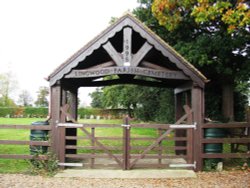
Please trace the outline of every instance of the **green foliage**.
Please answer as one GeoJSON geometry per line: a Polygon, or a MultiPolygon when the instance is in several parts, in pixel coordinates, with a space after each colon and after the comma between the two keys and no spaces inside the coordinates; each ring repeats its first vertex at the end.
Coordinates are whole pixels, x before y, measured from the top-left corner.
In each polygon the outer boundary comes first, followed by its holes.
{"type": "Polygon", "coordinates": [[[10,117],[14,115],[15,113],[16,108],[1,107],[0,110],[0,117],[5,117],[10,116],[10,117]]]}
{"type": "Polygon", "coordinates": [[[42,154],[44,153],[34,155],[33,159],[28,162],[30,162],[30,166],[29,170],[31,174],[36,175],[48,176],[52,176],[56,174],[58,170],[58,160],[55,154],[49,152],[45,154],[42,154]],[[40,155],[44,155],[47,159],[48,160],[39,160],[37,157],[40,155]]]}
{"type": "Polygon", "coordinates": [[[79,108],[78,111],[78,115],[82,118],[87,117],[91,117],[89,116],[93,115],[95,116],[100,115],[100,110],[95,108],[79,108]]]}
{"type": "Polygon", "coordinates": [[[102,100],[103,95],[101,89],[97,88],[95,91],[89,94],[92,99],[91,106],[91,107],[96,108],[103,108],[103,103],[102,105],[103,98],[102,100]]]}
{"type": "Polygon", "coordinates": [[[11,72],[7,72],[7,73],[0,74],[0,106],[8,107],[12,107],[16,105],[15,104],[14,102],[10,97],[10,96],[16,88],[17,84],[17,82],[14,78],[14,77],[11,72]]]}
{"type": "MultiPolygon", "coordinates": [[[[238,87],[238,84],[245,85],[249,81],[250,75],[250,47],[249,43],[250,39],[248,24],[249,26],[249,10],[246,10],[241,1],[215,1],[201,1],[187,0],[183,1],[169,0],[140,0],[141,5],[133,11],[136,16],[164,40],[171,45],[184,57],[204,74],[210,81],[206,86],[206,114],[213,119],[221,119],[222,115],[222,89],[226,83],[238,87]],[[198,14],[191,15],[193,10],[198,11],[201,7],[204,9],[198,14]],[[234,23],[224,22],[227,19],[234,19],[239,21],[234,23]],[[228,6],[228,2],[233,5],[228,6]],[[239,23],[244,20],[244,24],[239,23]],[[230,11],[232,14],[228,15],[230,11]],[[236,25],[232,27],[235,23],[236,25]]],[[[243,109],[246,104],[246,100],[244,103],[239,103],[243,106],[237,109],[243,109]]],[[[236,111],[235,117],[239,113],[244,114],[244,111],[236,111]]],[[[245,88],[239,92],[246,93],[247,87],[245,88]]],[[[237,105],[239,101],[235,94],[237,105]]]]}
{"type": "MultiPolygon", "coordinates": [[[[108,86],[103,88],[103,92],[99,92],[99,100],[101,100],[104,107],[110,109],[123,108],[127,110],[127,114],[138,119],[145,121],[171,122],[173,122],[174,114],[173,101],[173,91],[166,89],[157,88],[151,87],[145,87],[133,85],[117,85],[113,86],[108,86]]],[[[103,109],[103,113],[108,114],[104,111],[108,111],[103,109]]],[[[116,111],[109,110],[111,113],[116,111]]]]}
{"type": "Polygon", "coordinates": [[[24,109],[24,117],[47,117],[48,115],[48,108],[42,107],[38,108],[32,107],[27,107],[25,108],[24,109]]]}
{"type": "Polygon", "coordinates": [[[195,20],[196,23],[205,24],[209,24],[220,23],[221,25],[225,25],[229,33],[233,32],[240,29],[247,27],[250,23],[250,11],[248,5],[243,1],[234,1],[214,0],[210,1],[204,0],[197,0],[199,1],[191,0],[180,1],[176,0],[154,0],[152,4],[152,11],[157,19],[159,20],[160,25],[164,25],[167,30],[171,31],[176,29],[182,23],[184,19],[188,16],[195,20]]]}
{"type": "Polygon", "coordinates": [[[48,115],[48,108],[42,108],[44,107],[39,108],[33,107],[0,107],[0,117],[41,117],[46,118],[48,115]]]}
{"type": "Polygon", "coordinates": [[[47,99],[49,92],[49,88],[47,87],[40,87],[38,92],[37,92],[38,94],[36,102],[35,100],[35,105],[38,107],[48,107],[48,99],[47,99]]]}

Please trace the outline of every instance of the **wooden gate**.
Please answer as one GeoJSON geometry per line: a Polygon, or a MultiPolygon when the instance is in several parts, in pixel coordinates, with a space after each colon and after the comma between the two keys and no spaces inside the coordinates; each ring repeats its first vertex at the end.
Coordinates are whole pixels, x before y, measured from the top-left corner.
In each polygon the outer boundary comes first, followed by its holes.
{"type": "Polygon", "coordinates": [[[75,123],[59,123],[57,128],[60,141],[59,154],[59,165],[64,166],[78,166],[86,168],[112,167],[121,168],[127,170],[137,168],[156,168],[181,167],[195,168],[195,163],[193,159],[193,133],[196,125],[192,123],[192,110],[187,106],[184,107],[186,114],[179,119],[175,124],[129,124],[129,118],[125,118],[123,125],[111,124],[78,124],[67,112],[66,108],[61,109],[64,114],[75,123]],[[65,128],[79,128],[82,135],[74,136],[65,136],[65,128]],[[112,129],[112,131],[105,135],[98,135],[98,129],[112,129]],[[184,133],[182,137],[176,137],[174,132],[178,129],[183,129],[184,133]],[[66,145],[66,140],[78,140],[78,145],[66,145]],[[66,149],[76,149],[78,154],[67,154],[66,149]],[[175,144],[179,142],[180,144],[175,144]]]}

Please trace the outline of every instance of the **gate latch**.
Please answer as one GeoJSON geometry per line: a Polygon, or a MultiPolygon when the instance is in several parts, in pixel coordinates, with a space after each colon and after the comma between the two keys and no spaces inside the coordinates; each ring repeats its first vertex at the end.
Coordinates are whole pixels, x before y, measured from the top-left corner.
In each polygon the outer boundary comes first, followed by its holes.
{"type": "Polygon", "coordinates": [[[120,126],[125,127],[128,129],[130,129],[131,126],[126,124],[123,124],[120,126]]]}

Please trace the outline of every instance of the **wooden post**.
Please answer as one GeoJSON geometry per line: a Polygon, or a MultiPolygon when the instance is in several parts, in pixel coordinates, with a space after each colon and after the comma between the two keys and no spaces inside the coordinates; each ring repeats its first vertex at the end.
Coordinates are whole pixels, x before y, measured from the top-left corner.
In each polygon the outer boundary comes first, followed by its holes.
{"type": "Polygon", "coordinates": [[[196,129],[194,132],[194,161],[196,161],[196,167],[195,171],[201,171],[203,167],[203,160],[201,157],[201,156],[203,152],[203,147],[201,143],[201,141],[203,138],[203,131],[202,126],[204,122],[204,93],[203,89],[198,86],[199,85],[194,84],[192,90],[192,102],[193,118],[197,125],[196,129]]]}
{"type": "MultiPolygon", "coordinates": [[[[94,155],[95,153],[94,147],[95,145],[95,138],[94,140],[95,136],[95,129],[93,126],[91,129],[91,138],[92,136],[91,142],[92,150],[91,154],[94,155]]],[[[95,162],[95,158],[93,158],[95,157],[91,158],[90,168],[93,169],[94,167],[95,162]]]]}
{"type": "MultiPolygon", "coordinates": [[[[69,112],[74,119],[77,120],[77,95],[78,89],[76,88],[72,88],[74,89],[70,89],[67,93],[68,96],[67,97],[68,101],[66,102],[70,105],[69,112]]],[[[69,128],[71,129],[66,129],[66,136],[77,136],[77,129],[75,128],[69,128]]],[[[77,140],[68,140],[67,139],[66,144],[71,145],[77,145],[77,140]]],[[[75,149],[67,149],[66,152],[68,154],[76,154],[77,152],[77,150],[75,149]]]]}
{"type": "MultiPolygon", "coordinates": [[[[128,126],[124,126],[123,131],[123,149],[124,147],[123,152],[123,170],[129,170],[130,168],[130,127],[128,126]]],[[[129,125],[129,120],[127,116],[124,120],[124,125],[129,125]]]]}
{"type": "MultiPolygon", "coordinates": [[[[183,106],[182,101],[183,93],[176,93],[175,96],[175,117],[176,121],[180,118],[182,117],[183,113],[183,106]]],[[[182,137],[186,136],[185,130],[176,129],[175,132],[175,137],[182,137]]],[[[175,146],[185,146],[185,141],[175,141],[175,146]]],[[[175,150],[176,154],[179,155],[185,155],[186,152],[181,150],[175,150]]]]}
{"type": "Polygon", "coordinates": [[[52,148],[53,153],[57,154],[58,156],[58,145],[59,147],[58,139],[57,126],[57,122],[58,124],[60,120],[60,116],[61,98],[61,88],[60,84],[58,84],[51,87],[50,99],[51,103],[50,101],[51,123],[52,130],[51,132],[52,138],[51,136],[52,148]]]}

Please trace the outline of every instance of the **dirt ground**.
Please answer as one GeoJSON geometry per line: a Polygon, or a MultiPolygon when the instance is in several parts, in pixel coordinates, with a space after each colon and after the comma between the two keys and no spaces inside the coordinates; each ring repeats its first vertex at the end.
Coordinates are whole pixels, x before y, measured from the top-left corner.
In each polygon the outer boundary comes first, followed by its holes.
{"type": "Polygon", "coordinates": [[[59,178],[51,177],[53,178],[38,176],[34,176],[19,174],[0,174],[0,188],[23,188],[21,187],[30,188],[78,188],[82,187],[86,188],[90,187],[105,188],[120,188],[124,187],[129,188],[153,188],[157,187],[161,188],[166,187],[179,187],[186,188],[184,187],[197,188],[235,188],[233,187],[242,188],[250,188],[250,172],[244,171],[224,171],[222,172],[203,172],[197,173],[197,178],[173,179],[140,179],[136,180],[132,179],[96,179],[74,178],[59,178]]]}

